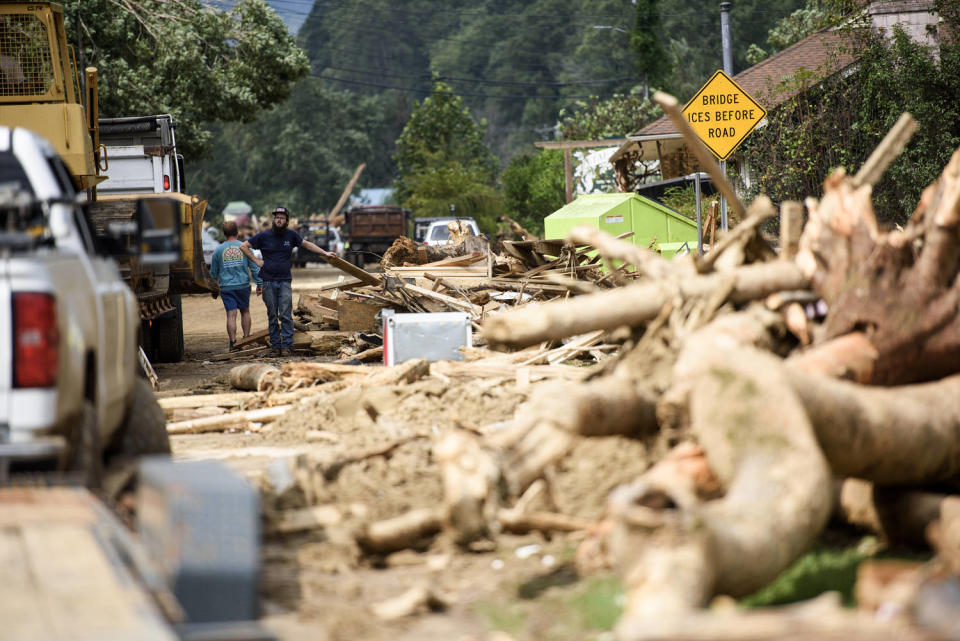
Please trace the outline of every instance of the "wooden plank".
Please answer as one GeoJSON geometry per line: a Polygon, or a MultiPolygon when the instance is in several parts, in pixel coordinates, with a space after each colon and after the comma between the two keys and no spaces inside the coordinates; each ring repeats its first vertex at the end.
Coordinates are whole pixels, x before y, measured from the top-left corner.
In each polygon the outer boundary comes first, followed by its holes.
{"type": "Polygon", "coordinates": [[[486,255],[479,252],[473,252],[469,255],[457,256],[453,256],[429,263],[418,265],[424,268],[429,267],[433,268],[440,267],[469,265],[486,259],[486,255]]]}
{"type": "MultiPolygon", "coordinates": [[[[319,394],[322,390],[315,387],[295,390],[291,392],[274,393],[252,392],[233,392],[213,394],[201,394],[186,396],[180,396],[157,399],[160,406],[165,412],[169,413],[176,409],[184,409],[206,407],[238,408],[261,399],[273,404],[286,404],[305,397],[319,394]]],[[[0,524],[4,523],[0,518],[0,524]]],[[[1,502],[0,507],[4,507],[1,502]]]]}
{"type": "Polygon", "coordinates": [[[262,330],[252,334],[246,338],[242,338],[236,341],[235,347],[240,348],[251,344],[264,342],[265,339],[269,341],[269,330],[262,330]]]}
{"type": "Polygon", "coordinates": [[[404,272],[433,271],[441,272],[450,271],[464,271],[470,273],[483,273],[486,269],[486,265],[453,265],[433,266],[433,264],[398,267],[392,267],[388,268],[387,272],[404,272]]]}
{"type": "Polygon", "coordinates": [[[432,290],[420,287],[414,285],[404,284],[403,288],[408,291],[448,305],[449,306],[465,311],[473,315],[478,316],[483,312],[481,308],[466,301],[432,291],[432,290]]]}
{"type": "Polygon", "coordinates": [[[285,414],[294,405],[284,405],[280,406],[231,413],[219,416],[214,416],[178,422],[167,422],[167,434],[190,434],[224,430],[239,427],[245,427],[252,422],[266,423],[276,420],[285,414]]]}
{"type": "Polygon", "coordinates": [[[318,293],[326,291],[337,290],[348,290],[367,285],[364,282],[358,279],[341,281],[333,283],[329,283],[312,290],[310,290],[318,293]]]}
{"type": "Polygon", "coordinates": [[[352,276],[365,284],[370,285],[378,286],[382,283],[379,277],[360,268],[333,254],[323,255],[323,259],[332,266],[352,276]]]}
{"type": "Polygon", "coordinates": [[[359,299],[346,296],[338,298],[338,310],[339,326],[341,331],[370,331],[376,329],[376,314],[387,305],[377,300],[359,299]]]}
{"type": "Polygon", "coordinates": [[[17,524],[9,523],[0,530],[0,562],[3,568],[3,580],[0,584],[0,638],[22,641],[74,640],[79,641],[118,641],[126,639],[149,641],[175,641],[177,637],[164,621],[144,588],[131,575],[104,533],[124,527],[104,511],[95,509],[92,498],[85,491],[68,488],[15,488],[0,490],[4,516],[18,512],[17,524]]]}
{"type": "Polygon", "coordinates": [[[262,347],[254,348],[214,355],[206,358],[208,360],[214,362],[233,360],[237,360],[262,354],[266,352],[270,349],[267,345],[262,347]]]}
{"type": "Polygon", "coordinates": [[[321,304],[319,296],[303,293],[300,297],[296,311],[306,312],[318,322],[324,320],[336,323],[339,319],[336,303],[333,309],[327,307],[321,304]]]}

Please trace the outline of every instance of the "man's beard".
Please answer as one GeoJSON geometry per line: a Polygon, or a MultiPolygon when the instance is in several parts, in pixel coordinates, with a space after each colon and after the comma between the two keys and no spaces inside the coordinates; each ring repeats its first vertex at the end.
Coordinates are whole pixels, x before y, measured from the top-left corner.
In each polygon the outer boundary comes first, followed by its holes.
{"type": "Polygon", "coordinates": [[[283,225],[278,225],[275,220],[272,224],[272,228],[273,232],[278,234],[282,232],[287,229],[288,225],[288,221],[284,221],[283,225]]]}

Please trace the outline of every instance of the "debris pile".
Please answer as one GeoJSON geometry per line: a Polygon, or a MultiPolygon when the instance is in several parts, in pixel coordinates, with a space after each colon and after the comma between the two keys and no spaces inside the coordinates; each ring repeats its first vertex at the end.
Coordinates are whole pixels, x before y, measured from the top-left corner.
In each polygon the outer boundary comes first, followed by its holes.
{"type": "MultiPolygon", "coordinates": [[[[779,212],[765,196],[744,208],[714,163],[708,163],[714,182],[743,221],[704,255],[671,260],[594,230],[578,229],[564,242],[528,240],[504,244],[502,254],[467,251],[433,260],[417,247],[399,246],[377,282],[338,287],[340,294],[412,311],[470,311],[487,347],[464,349],[464,362],[411,361],[393,368],[291,362],[273,370],[237,372],[237,380],[256,390],[218,402],[250,412],[285,409],[266,433],[276,440],[322,439],[332,445],[320,454],[299,456],[263,477],[271,533],[323,529],[356,559],[427,547],[440,538],[466,549],[478,549],[508,532],[578,533],[577,567],[581,574],[611,567],[621,574],[628,594],[617,638],[767,638],[780,634],[874,638],[896,634],[912,638],[956,632],[955,621],[926,606],[957,591],[960,512],[954,492],[960,471],[960,321],[956,312],[960,298],[960,151],[925,193],[905,230],[881,231],[870,204],[871,187],[905,144],[915,124],[905,115],[855,177],[837,169],[825,182],[823,197],[806,201],[808,221],[801,235],[802,204],[782,203],[779,255],[764,240],[760,226],[779,212]],[[888,591],[877,566],[862,569],[861,608],[888,608],[882,621],[871,612],[846,612],[830,597],[784,610],[743,613],[706,610],[716,595],[745,596],[768,584],[812,546],[834,512],[890,540],[924,538],[938,553],[936,561],[902,572],[888,591]],[[437,269],[471,270],[483,262],[488,273],[454,277],[437,269]],[[610,447],[606,457],[587,457],[585,449],[602,442],[610,447]],[[580,502],[564,495],[576,467],[580,502]],[[356,493],[374,483],[379,499],[364,500],[356,493]],[[399,486],[418,488],[415,493],[393,494],[399,486]],[[846,479],[837,501],[834,479],[846,479]],[[515,292],[513,302],[495,297],[515,292]]],[[[454,596],[409,592],[385,613],[447,603],[454,596]]],[[[675,99],[657,98],[684,131],[675,99]]],[[[686,142],[705,155],[695,137],[686,142]]]]}

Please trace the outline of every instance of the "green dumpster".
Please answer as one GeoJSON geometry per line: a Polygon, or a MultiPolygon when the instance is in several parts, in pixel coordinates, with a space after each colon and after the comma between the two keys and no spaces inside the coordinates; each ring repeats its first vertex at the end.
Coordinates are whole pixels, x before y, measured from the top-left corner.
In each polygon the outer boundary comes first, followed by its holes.
{"type": "Polygon", "coordinates": [[[612,194],[584,194],[544,219],[545,239],[564,239],[573,227],[582,225],[601,230],[615,236],[632,231],[634,235],[625,240],[639,246],[661,252],[666,257],[673,256],[686,242],[691,251],[696,252],[697,234],[696,223],[677,212],[651,199],[632,193],[616,193],[612,194]]]}

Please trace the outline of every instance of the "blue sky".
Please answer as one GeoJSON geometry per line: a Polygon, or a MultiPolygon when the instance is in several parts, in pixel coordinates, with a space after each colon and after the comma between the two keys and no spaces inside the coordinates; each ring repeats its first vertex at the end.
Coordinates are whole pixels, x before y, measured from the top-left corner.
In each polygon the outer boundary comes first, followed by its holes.
{"type": "MultiPolygon", "coordinates": [[[[295,35],[301,26],[313,6],[314,0],[266,0],[267,4],[273,8],[276,12],[284,21],[291,33],[295,35]]],[[[230,8],[235,2],[235,0],[206,0],[206,3],[212,5],[222,8],[230,8]]]]}
{"type": "Polygon", "coordinates": [[[266,0],[267,4],[271,6],[284,21],[291,33],[296,34],[308,14],[313,6],[314,0],[266,0]]]}

